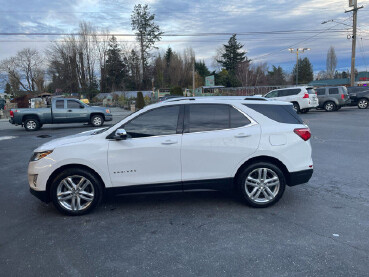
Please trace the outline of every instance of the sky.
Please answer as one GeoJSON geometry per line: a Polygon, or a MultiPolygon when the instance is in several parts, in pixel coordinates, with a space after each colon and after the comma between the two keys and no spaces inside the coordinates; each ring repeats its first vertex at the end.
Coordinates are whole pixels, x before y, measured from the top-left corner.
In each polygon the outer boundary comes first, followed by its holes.
{"type": "MultiPolygon", "coordinates": [[[[248,57],[255,62],[267,62],[269,66],[281,66],[287,73],[291,72],[296,60],[296,55],[289,52],[288,48],[306,47],[311,49],[300,56],[310,58],[315,73],[326,69],[326,55],[329,47],[334,45],[338,61],[337,67],[339,71],[350,69],[351,49],[351,39],[346,39],[351,33],[352,18],[350,13],[344,13],[349,9],[347,0],[267,0],[263,1],[245,0],[212,1],[190,0],[183,1],[155,0],[138,1],[128,0],[82,0],[78,1],[66,0],[51,1],[47,0],[0,0],[0,60],[13,56],[18,51],[27,47],[43,51],[50,45],[50,41],[60,40],[63,36],[41,35],[9,35],[9,33],[71,33],[77,31],[79,22],[83,20],[91,23],[98,28],[108,28],[111,33],[133,34],[130,23],[130,16],[135,4],[148,4],[152,12],[156,15],[155,20],[165,35],[157,45],[160,51],[164,51],[169,45],[174,51],[181,52],[188,47],[193,47],[197,59],[203,59],[208,67],[213,69],[213,58],[217,49],[227,42],[232,33],[236,33],[239,41],[243,44],[248,57]],[[320,23],[334,19],[326,24],[320,23]]],[[[363,1],[358,0],[358,6],[364,5],[358,16],[358,27],[356,65],[359,70],[366,70],[369,66],[369,0],[363,1]]],[[[134,45],[134,36],[122,36],[117,40],[134,45]]]]}

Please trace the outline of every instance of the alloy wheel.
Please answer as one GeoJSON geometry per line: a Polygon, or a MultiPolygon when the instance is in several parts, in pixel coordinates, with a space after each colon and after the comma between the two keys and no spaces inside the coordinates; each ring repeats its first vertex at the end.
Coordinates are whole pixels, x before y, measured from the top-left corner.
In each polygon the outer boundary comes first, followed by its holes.
{"type": "Polygon", "coordinates": [[[368,101],[365,99],[361,99],[358,103],[359,108],[364,109],[366,109],[368,106],[368,101]]]}
{"type": "Polygon", "coordinates": [[[72,175],[74,176],[69,176],[63,179],[59,184],[57,188],[57,200],[60,205],[65,209],[69,211],[81,211],[86,209],[90,206],[94,199],[95,195],[94,187],[90,181],[86,178],[82,176],[76,175],[72,175]]]}
{"type": "Polygon", "coordinates": [[[36,122],[31,120],[29,120],[26,124],[27,129],[32,130],[34,130],[37,126],[36,122]]]}
{"type": "Polygon", "coordinates": [[[261,203],[263,204],[268,203],[274,200],[278,193],[280,188],[280,181],[278,175],[272,170],[268,168],[258,168],[249,173],[245,181],[244,187],[246,193],[250,200],[256,203],[261,203]]]}
{"type": "Polygon", "coordinates": [[[99,116],[95,116],[97,117],[94,117],[93,121],[93,125],[96,126],[100,126],[102,124],[102,120],[101,119],[99,116]]]}

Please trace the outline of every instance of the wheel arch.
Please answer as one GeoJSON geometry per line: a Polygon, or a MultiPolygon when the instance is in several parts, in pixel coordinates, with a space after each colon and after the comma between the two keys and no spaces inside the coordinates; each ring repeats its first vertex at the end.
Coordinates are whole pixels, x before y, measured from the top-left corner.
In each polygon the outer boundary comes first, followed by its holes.
{"type": "Polygon", "coordinates": [[[238,169],[234,177],[234,183],[235,185],[236,181],[244,169],[249,166],[255,163],[260,162],[268,162],[273,164],[279,167],[283,173],[285,177],[287,185],[291,184],[290,183],[290,174],[285,164],[278,159],[274,157],[263,155],[264,156],[259,156],[251,158],[243,163],[238,169]]]}
{"type": "Polygon", "coordinates": [[[23,115],[22,119],[22,123],[23,123],[28,119],[34,119],[38,120],[41,124],[40,119],[40,117],[36,114],[26,114],[28,115],[23,115]]]}
{"type": "Polygon", "coordinates": [[[99,180],[103,187],[103,191],[106,187],[105,183],[100,175],[95,170],[88,166],[82,164],[78,164],[74,163],[75,164],[69,164],[61,166],[53,171],[51,175],[49,177],[46,183],[46,189],[48,196],[50,193],[50,189],[53,181],[56,177],[59,174],[63,171],[70,168],[76,169],[75,168],[83,169],[88,171],[92,174],[99,180]]]}
{"type": "Polygon", "coordinates": [[[104,113],[100,112],[92,112],[90,115],[90,121],[92,117],[96,115],[98,115],[102,116],[102,117],[105,121],[105,117],[104,113]]]}

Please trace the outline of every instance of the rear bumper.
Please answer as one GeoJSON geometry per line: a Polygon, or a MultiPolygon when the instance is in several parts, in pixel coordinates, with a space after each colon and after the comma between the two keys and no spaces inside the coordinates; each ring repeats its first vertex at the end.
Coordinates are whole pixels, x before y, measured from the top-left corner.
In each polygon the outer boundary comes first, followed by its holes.
{"type": "Polygon", "coordinates": [[[36,197],[40,200],[46,203],[49,203],[50,201],[49,195],[48,195],[47,191],[39,191],[33,190],[31,187],[30,189],[30,193],[36,197]]]}
{"type": "Polygon", "coordinates": [[[289,178],[288,186],[293,186],[306,183],[309,181],[312,176],[313,172],[313,169],[310,169],[306,170],[294,172],[291,172],[289,178]]]}

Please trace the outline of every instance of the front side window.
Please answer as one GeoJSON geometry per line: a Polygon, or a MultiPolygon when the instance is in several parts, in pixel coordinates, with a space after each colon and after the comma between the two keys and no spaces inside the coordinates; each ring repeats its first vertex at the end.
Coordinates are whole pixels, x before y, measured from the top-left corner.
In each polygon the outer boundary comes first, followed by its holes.
{"type": "Polygon", "coordinates": [[[79,109],[81,108],[81,104],[79,102],[72,100],[67,100],[67,108],[70,109],[79,109]]]}
{"type": "Polygon", "coordinates": [[[143,114],[138,116],[123,126],[126,131],[128,136],[132,138],[136,138],[169,135],[176,134],[180,105],[171,106],[159,108],[149,111],[143,114]]]}

